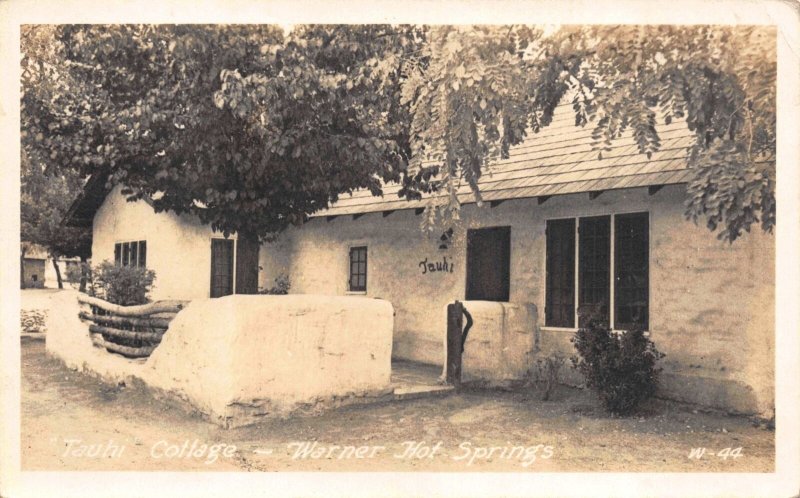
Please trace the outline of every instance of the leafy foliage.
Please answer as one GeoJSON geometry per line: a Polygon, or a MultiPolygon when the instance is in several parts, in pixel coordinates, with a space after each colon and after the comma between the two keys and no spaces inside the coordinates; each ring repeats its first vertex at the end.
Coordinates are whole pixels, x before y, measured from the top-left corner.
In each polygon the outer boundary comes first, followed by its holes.
{"type": "Polygon", "coordinates": [[[571,97],[577,126],[591,126],[597,156],[630,129],[640,153],[650,156],[662,146],[656,123],[670,124],[674,118],[683,118],[696,137],[688,161],[695,175],[688,187],[687,216],[696,221],[703,216],[710,230],[719,230],[719,238],[732,241],[758,223],[768,232],[775,224],[775,153],[776,29],[769,27],[739,26],[566,26],[546,36],[540,31],[515,26],[441,27],[431,29],[419,64],[411,66],[402,97],[411,107],[412,173],[425,166],[441,166],[439,187],[448,193],[443,214],[457,216],[459,202],[454,193],[462,182],[469,184],[480,202],[477,180],[497,158],[505,157],[509,148],[551,122],[555,105],[571,97]]]}
{"type": "Polygon", "coordinates": [[[590,319],[585,327],[580,328],[572,339],[577,355],[571,358],[574,367],[584,375],[588,387],[597,393],[604,407],[611,413],[622,415],[630,414],[644,401],[654,395],[657,389],[661,369],[656,367],[657,361],[664,357],[641,329],[619,332],[612,331],[596,319],[590,319]]]}
{"type": "Polygon", "coordinates": [[[274,285],[268,289],[264,289],[259,292],[260,294],[277,295],[284,295],[288,294],[291,287],[291,281],[289,276],[284,273],[280,273],[274,280],[274,285]]]}
{"type": "Polygon", "coordinates": [[[342,193],[365,187],[379,195],[381,180],[399,180],[407,159],[404,132],[408,118],[398,103],[400,54],[414,46],[413,28],[378,26],[297,26],[287,37],[277,26],[108,26],[95,25],[48,28],[28,27],[23,37],[23,146],[40,161],[72,167],[86,175],[111,168],[110,183],[124,183],[130,199],[152,197],[156,211],[189,212],[225,234],[236,231],[266,236],[292,224],[301,224],[307,214],[325,207],[342,193]],[[36,41],[48,37],[48,51],[38,50],[36,41]]]}
{"type": "Polygon", "coordinates": [[[429,174],[425,167],[437,166],[436,180],[446,192],[448,200],[446,207],[450,216],[456,216],[459,205],[456,192],[462,179],[468,183],[480,203],[481,198],[477,182],[493,160],[508,156],[509,146],[521,142],[528,124],[527,116],[529,91],[523,58],[526,48],[541,36],[541,32],[525,27],[509,27],[504,29],[490,26],[470,27],[442,26],[431,28],[428,43],[424,45],[414,64],[409,64],[405,72],[408,80],[403,85],[402,102],[409,106],[412,119],[410,130],[411,140],[410,170],[416,174],[429,174]]]}
{"type": "Polygon", "coordinates": [[[31,244],[37,244],[46,248],[50,256],[56,259],[62,256],[88,258],[91,250],[91,233],[88,229],[62,226],[61,222],[71,203],[80,191],[82,183],[80,177],[72,170],[55,170],[48,172],[40,166],[29,161],[27,157],[23,157],[21,164],[21,196],[20,200],[21,220],[21,258],[26,253],[31,244]]]}
{"type": "Polygon", "coordinates": [[[144,304],[148,302],[148,295],[155,279],[155,272],[144,268],[129,266],[118,266],[108,261],[104,261],[93,269],[90,275],[91,281],[88,286],[92,294],[114,304],[125,306],[144,304]]]}
{"type": "Polygon", "coordinates": [[[514,145],[551,123],[556,105],[571,97],[577,126],[591,126],[597,155],[630,130],[641,154],[650,155],[662,146],[656,125],[683,118],[695,136],[688,163],[695,175],[688,186],[687,215],[731,242],[756,223],[769,232],[774,227],[776,30],[765,26],[565,26],[551,32],[525,26],[433,26],[331,25],[297,26],[287,34],[275,26],[74,25],[70,26],[25,26],[22,31],[23,69],[22,124],[23,149],[33,163],[75,170],[84,175],[111,169],[110,183],[123,183],[130,198],[153,197],[155,209],[190,213],[224,233],[239,231],[269,237],[359,187],[381,196],[383,182],[400,182],[402,198],[419,199],[423,193],[443,192],[425,218],[435,222],[437,212],[457,219],[460,203],[455,193],[466,182],[480,203],[479,178],[514,145]]]}

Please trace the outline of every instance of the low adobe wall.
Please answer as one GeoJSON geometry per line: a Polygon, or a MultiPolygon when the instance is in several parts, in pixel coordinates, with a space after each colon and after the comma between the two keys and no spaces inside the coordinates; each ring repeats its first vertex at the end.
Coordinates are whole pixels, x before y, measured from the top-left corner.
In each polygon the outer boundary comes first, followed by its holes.
{"type": "MultiPolygon", "coordinates": [[[[538,344],[537,333],[537,307],[531,303],[517,303],[482,301],[463,301],[463,305],[473,318],[473,324],[468,333],[462,358],[462,381],[495,384],[527,378],[533,365],[538,344]]],[[[444,307],[442,323],[447,323],[447,307],[444,307]]],[[[446,326],[442,333],[446,344],[446,326]]]]}
{"type": "Polygon", "coordinates": [[[387,392],[390,386],[393,309],[389,302],[369,298],[304,295],[276,296],[254,295],[237,295],[214,299],[194,300],[175,317],[161,343],[147,362],[144,375],[157,387],[178,393],[225,425],[237,425],[240,418],[270,414],[286,414],[304,404],[339,396],[367,396],[387,392]]]}
{"type": "Polygon", "coordinates": [[[79,293],[74,290],[64,290],[52,295],[50,308],[45,321],[47,330],[46,339],[46,352],[60,359],[70,368],[97,376],[105,381],[115,383],[127,381],[134,377],[141,377],[145,359],[134,360],[118,355],[109,353],[103,348],[95,347],[91,339],[88,325],[80,320],[78,315],[81,310],[78,300],[79,293]]]}
{"type": "Polygon", "coordinates": [[[87,327],[77,317],[78,309],[74,293],[64,293],[48,322],[47,350],[64,360],[68,366],[100,376],[104,380],[115,382],[138,379],[158,392],[182,399],[219,424],[228,427],[244,425],[266,415],[283,416],[297,410],[314,410],[332,403],[357,402],[390,393],[393,310],[389,302],[368,298],[301,295],[286,296],[240,295],[193,301],[174,318],[160,344],[147,360],[130,360],[92,346],[87,327]]]}

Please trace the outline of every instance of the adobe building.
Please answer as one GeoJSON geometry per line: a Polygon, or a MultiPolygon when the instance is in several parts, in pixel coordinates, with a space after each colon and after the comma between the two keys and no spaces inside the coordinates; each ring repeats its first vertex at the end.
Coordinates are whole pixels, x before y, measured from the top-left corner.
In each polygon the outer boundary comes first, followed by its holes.
{"type": "Polygon", "coordinates": [[[68,214],[71,224],[93,225],[93,259],[144,266],[157,272],[152,299],[193,299],[254,292],[256,286],[267,289],[280,273],[291,277],[291,293],[382,298],[395,308],[392,358],[440,365],[444,362],[445,306],[459,299],[478,316],[465,347],[465,373],[493,380],[525,377],[537,358],[574,352],[569,341],[587,312],[598,313],[616,330],[644,326],[659,350],[666,353],[661,396],[731,411],[769,416],[774,413],[775,237],[754,230],[731,244],[718,240],[716,234],[685,219],[687,149],[694,137],[680,120],[658,128],[662,147],[649,158],[639,152],[629,131],[600,156],[592,147],[591,128],[577,128],[569,106],[561,105],[552,124],[511,150],[510,158],[498,162],[478,182],[485,202],[479,207],[466,186],[460,191],[461,219],[450,233],[424,234],[420,227],[423,209],[430,200],[408,201],[397,197],[398,186],[387,185],[381,198],[362,191],[344,197],[325,211],[312,214],[303,227],[287,229],[275,242],[256,247],[223,237],[189,216],[155,212],[146,201],[126,202],[118,187],[107,193],[103,179],[92,179],[68,214]]]}

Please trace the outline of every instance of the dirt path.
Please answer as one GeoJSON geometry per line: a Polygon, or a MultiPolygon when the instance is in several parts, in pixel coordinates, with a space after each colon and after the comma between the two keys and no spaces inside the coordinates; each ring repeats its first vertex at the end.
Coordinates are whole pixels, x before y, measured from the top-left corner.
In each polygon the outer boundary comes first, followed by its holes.
{"type": "Polygon", "coordinates": [[[774,432],[753,426],[747,419],[694,412],[687,407],[655,401],[644,416],[622,419],[605,417],[588,393],[566,387],[556,393],[554,401],[542,402],[530,393],[466,392],[437,399],[424,399],[344,408],[315,417],[265,421],[259,425],[227,431],[151,397],[145,390],[131,387],[111,388],[87,376],[70,371],[45,354],[42,342],[22,343],[22,464],[24,470],[241,470],[274,471],[322,470],[327,471],[381,470],[410,471],[613,471],[772,472],[774,455],[774,432]],[[699,459],[688,458],[691,449],[705,447],[707,452],[699,459]],[[718,453],[726,448],[741,448],[738,457],[718,453]],[[217,448],[216,459],[211,454],[211,445],[229,445],[217,448]],[[414,455],[402,456],[410,446],[414,455]]]}

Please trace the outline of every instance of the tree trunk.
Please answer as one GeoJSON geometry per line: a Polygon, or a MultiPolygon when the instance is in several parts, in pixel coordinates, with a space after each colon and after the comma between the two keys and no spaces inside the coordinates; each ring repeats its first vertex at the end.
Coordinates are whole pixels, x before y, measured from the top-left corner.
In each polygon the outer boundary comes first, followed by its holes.
{"type": "Polygon", "coordinates": [[[87,273],[88,273],[86,265],[87,258],[83,256],[80,257],[81,271],[81,275],[79,289],[80,292],[86,292],[87,278],[87,273]]]}
{"type": "Polygon", "coordinates": [[[57,257],[52,257],[52,262],[56,273],[58,286],[59,289],[63,289],[63,282],[59,266],[58,267],[58,262],[57,257]]]}
{"type": "Polygon", "coordinates": [[[20,288],[23,289],[25,288],[24,265],[24,262],[26,251],[24,248],[21,250],[20,263],[20,288]]]}

